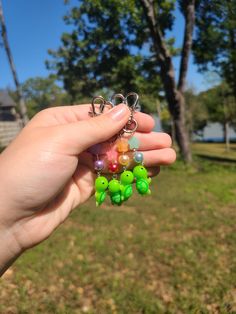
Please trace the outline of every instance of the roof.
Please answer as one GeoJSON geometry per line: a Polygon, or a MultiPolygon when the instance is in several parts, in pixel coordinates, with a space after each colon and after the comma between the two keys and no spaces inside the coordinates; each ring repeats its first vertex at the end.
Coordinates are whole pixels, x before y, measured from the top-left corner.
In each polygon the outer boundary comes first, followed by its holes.
{"type": "Polygon", "coordinates": [[[15,107],[16,105],[15,101],[14,101],[8,93],[7,91],[0,91],[0,107],[15,107]]]}

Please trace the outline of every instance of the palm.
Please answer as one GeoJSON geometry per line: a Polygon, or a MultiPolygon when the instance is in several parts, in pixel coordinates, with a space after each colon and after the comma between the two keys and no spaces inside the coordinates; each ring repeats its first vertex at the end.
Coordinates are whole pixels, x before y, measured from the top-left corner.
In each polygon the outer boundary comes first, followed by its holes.
{"type": "MultiPolygon", "coordinates": [[[[58,143],[54,146],[50,138],[43,136],[42,143],[38,142],[38,147],[41,148],[41,153],[35,158],[30,170],[29,177],[25,171],[25,181],[21,182],[25,190],[29,189],[34,197],[21,201],[23,210],[18,220],[21,220],[19,232],[23,243],[25,238],[30,239],[31,243],[27,243],[27,247],[32,246],[48,237],[56,227],[60,225],[67,217],[73,208],[87,200],[93,192],[94,180],[95,176],[93,166],[92,155],[88,153],[84,152],[77,156],[64,153],[66,149],[63,144],[58,145],[58,143]],[[47,150],[48,144],[50,144],[50,151],[47,150]],[[32,174],[32,168],[37,170],[32,174]],[[48,158],[48,154],[53,157],[48,158]]],[[[28,153],[24,151],[25,159],[25,166],[27,166],[29,160],[34,158],[28,153]]],[[[29,151],[31,151],[30,145],[28,144],[29,151]]],[[[20,244],[24,247],[24,243],[20,244]]]]}
{"type": "MultiPolygon", "coordinates": [[[[23,229],[27,234],[27,238],[31,239],[32,243],[28,246],[31,246],[41,241],[49,236],[53,230],[63,222],[67,217],[72,209],[77,205],[81,203],[86,201],[91,195],[93,190],[94,175],[89,167],[78,162],[78,166],[76,172],[68,181],[68,182],[60,193],[47,205],[41,210],[36,213],[31,212],[30,220],[26,219],[23,225],[23,229]]],[[[55,192],[54,188],[51,192],[52,196],[55,192]]],[[[42,202],[46,201],[42,197],[42,202]]],[[[21,229],[21,237],[23,235],[21,229]]],[[[38,191],[39,194],[41,191],[38,191]]]]}

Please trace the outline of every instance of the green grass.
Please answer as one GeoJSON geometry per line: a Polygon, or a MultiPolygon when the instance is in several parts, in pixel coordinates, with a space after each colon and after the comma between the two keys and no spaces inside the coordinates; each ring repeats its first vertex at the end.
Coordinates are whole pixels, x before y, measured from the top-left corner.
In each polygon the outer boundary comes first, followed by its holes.
{"type": "Polygon", "coordinates": [[[230,149],[228,152],[224,143],[196,143],[192,144],[192,149],[194,153],[200,155],[208,157],[216,158],[221,159],[227,161],[227,160],[236,162],[236,143],[230,144],[230,149]]]}
{"type": "Polygon", "coordinates": [[[235,225],[236,213],[235,209],[236,183],[235,167],[215,165],[200,161],[194,167],[187,168],[179,162],[169,169],[163,169],[152,185],[152,197],[135,196],[122,207],[111,207],[108,203],[100,208],[95,208],[93,198],[84,206],[75,210],[64,224],[55,232],[51,238],[23,255],[3,278],[0,284],[0,313],[151,313],[236,313],[236,240],[235,225]]]}

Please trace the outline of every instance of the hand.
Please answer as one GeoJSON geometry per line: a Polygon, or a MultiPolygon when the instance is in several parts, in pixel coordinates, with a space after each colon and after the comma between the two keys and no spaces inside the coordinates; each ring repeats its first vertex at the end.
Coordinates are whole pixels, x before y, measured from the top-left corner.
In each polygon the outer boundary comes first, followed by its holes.
{"type": "MultiPolygon", "coordinates": [[[[92,118],[88,117],[89,105],[83,105],[51,108],[40,112],[33,118],[17,137],[3,152],[0,156],[0,241],[6,245],[1,246],[0,253],[0,269],[4,270],[11,262],[26,249],[31,247],[47,238],[66,218],[73,208],[84,202],[92,195],[95,177],[93,166],[92,156],[85,150],[93,145],[107,140],[119,132],[128,120],[130,112],[126,105],[121,104],[100,116],[92,118]]],[[[138,123],[138,129],[136,135],[140,140],[140,150],[144,152],[145,166],[149,168],[150,175],[154,175],[158,173],[157,165],[173,163],[176,157],[174,150],[170,148],[171,140],[167,134],[151,132],[154,126],[154,120],[149,116],[142,113],[136,113],[135,118],[138,123]]]]}

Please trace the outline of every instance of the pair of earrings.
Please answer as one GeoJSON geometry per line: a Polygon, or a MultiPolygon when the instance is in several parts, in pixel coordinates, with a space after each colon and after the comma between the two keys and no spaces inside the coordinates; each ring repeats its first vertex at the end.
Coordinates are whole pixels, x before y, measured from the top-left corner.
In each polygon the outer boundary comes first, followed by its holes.
{"type": "Polygon", "coordinates": [[[137,121],[134,118],[134,113],[138,107],[138,95],[132,92],[125,97],[121,94],[114,94],[111,101],[107,101],[101,96],[94,97],[92,101],[92,110],[90,111],[90,115],[95,116],[102,114],[106,106],[112,107],[116,105],[117,100],[122,100],[118,102],[126,103],[130,110],[130,117],[127,123],[117,136],[110,140],[110,142],[98,144],[93,146],[88,150],[95,156],[94,164],[94,168],[97,173],[97,178],[95,181],[95,197],[97,206],[101,205],[104,201],[108,193],[113,205],[120,205],[131,197],[133,193],[132,183],[136,180],[136,188],[139,194],[143,195],[147,194],[151,194],[149,187],[151,180],[148,176],[147,170],[144,166],[143,153],[136,151],[139,147],[139,140],[135,137],[133,135],[137,129],[138,125],[137,121]],[[112,179],[108,180],[104,175],[101,175],[105,169],[108,169],[108,173],[112,175],[112,179]],[[134,166],[133,170],[127,170],[129,166],[134,166]],[[100,104],[96,106],[95,102],[99,100],[100,104]],[[118,174],[120,174],[119,180],[118,178],[118,174]]]}

